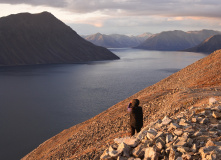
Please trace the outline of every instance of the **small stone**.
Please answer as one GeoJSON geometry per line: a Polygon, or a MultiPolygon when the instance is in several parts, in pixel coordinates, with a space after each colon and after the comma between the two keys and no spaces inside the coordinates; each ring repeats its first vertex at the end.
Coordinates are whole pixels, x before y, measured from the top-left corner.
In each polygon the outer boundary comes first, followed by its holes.
{"type": "MultiPolygon", "coordinates": [[[[193,126],[189,126],[191,125],[187,126],[184,128],[185,133],[186,132],[191,133],[195,133],[195,128],[194,130],[193,126]]],[[[194,123],[193,125],[195,125],[194,123]]]]}
{"type": "Polygon", "coordinates": [[[164,147],[164,144],[162,142],[158,142],[157,144],[156,142],[156,148],[159,153],[164,147]]]}
{"type": "Polygon", "coordinates": [[[192,147],[192,152],[196,153],[197,151],[197,147],[195,143],[194,143],[192,147]]]}
{"type": "Polygon", "coordinates": [[[211,111],[210,108],[203,108],[206,109],[199,114],[202,116],[207,117],[211,115],[211,111]]]}
{"type": "Polygon", "coordinates": [[[106,149],[100,157],[101,160],[112,160],[113,158],[107,153],[109,153],[106,149]]]}
{"type": "Polygon", "coordinates": [[[139,144],[139,140],[136,138],[131,138],[129,139],[124,139],[123,142],[127,145],[131,147],[135,147],[139,144]]]}
{"type": "Polygon", "coordinates": [[[175,152],[173,148],[171,148],[169,154],[169,160],[175,160],[175,152]]]}
{"type": "Polygon", "coordinates": [[[138,133],[137,138],[140,140],[144,139],[146,136],[147,130],[145,130],[149,127],[148,126],[144,128],[138,133]]]}
{"type": "Polygon", "coordinates": [[[115,138],[114,141],[115,143],[119,144],[123,143],[125,139],[130,139],[130,137],[125,137],[123,138],[115,138]]]}
{"type": "Polygon", "coordinates": [[[179,123],[179,125],[184,126],[188,126],[189,125],[186,121],[185,119],[181,119],[179,123]]]}
{"type": "Polygon", "coordinates": [[[205,124],[209,123],[209,119],[207,118],[203,118],[200,122],[201,124],[205,124]]]}
{"type": "Polygon", "coordinates": [[[211,127],[216,128],[219,130],[221,130],[221,124],[215,124],[211,127]]]}
{"type": "Polygon", "coordinates": [[[160,143],[164,146],[165,146],[165,142],[166,144],[165,139],[164,137],[160,137],[156,139],[155,143],[161,142],[160,143]]]}
{"type": "Polygon", "coordinates": [[[146,148],[145,153],[145,155],[144,160],[150,159],[153,160],[158,160],[159,156],[159,153],[157,153],[155,148],[153,147],[148,147],[150,148],[146,148]]]}
{"type": "Polygon", "coordinates": [[[182,136],[182,139],[188,140],[187,139],[190,135],[190,133],[189,132],[185,132],[182,136]]]}
{"type": "Polygon", "coordinates": [[[114,158],[118,157],[122,152],[124,150],[114,150],[112,146],[110,146],[109,149],[109,155],[114,158]]]}
{"type": "Polygon", "coordinates": [[[184,133],[183,132],[182,130],[175,130],[174,133],[175,134],[178,136],[180,136],[184,133]]]}
{"type": "Polygon", "coordinates": [[[187,153],[183,155],[182,154],[182,158],[185,160],[190,160],[191,159],[191,155],[187,153]]]}
{"type": "Polygon", "coordinates": [[[164,136],[164,133],[162,132],[158,132],[156,136],[155,135],[155,139],[160,137],[164,136]]]}
{"type": "Polygon", "coordinates": [[[167,147],[165,148],[169,148],[173,146],[173,142],[170,142],[165,145],[167,147]]]}
{"type": "Polygon", "coordinates": [[[157,121],[150,123],[149,127],[150,126],[152,128],[157,128],[157,126],[162,122],[159,118],[157,121]]]}
{"type": "Polygon", "coordinates": [[[221,106],[219,105],[220,106],[216,106],[211,109],[214,110],[218,112],[221,112],[221,106]]]}
{"type": "Polygon", "coordinates": [[[199,150],[200,155],[201,153],[202,158],[206,158],[206,156],[211,154],[211,152],[214,152],[212,151],[219,153],[221,152],[221,146],[209,146],[207,147],[201,147],[199,150]]]}
{"type": "Polygon", "coordinates": [[[201,136],[202,134],[202,132],[198,131],[193,135],[197,137],[197,136],[201,136]]]}
{"type": "Polygon", "coordinates": [[[175,145],[178,146],[182,146],[186,145],[187,142],[183,140],[178,140],[175,145]]]}
{"type": "Polygon", "coordinates": [[[188,144],[192,146],[193,140],[194,139],[188,138],[187,141],[188,144]]]}
{"type": "Polygon", "coordinates": [[[147,133],[147,138],[151,140],[155,140],[154,139],[157,134],[157,131],[153,129],[149,129],[147,133]]]}
{"type": "Polygon", "coordinates": [[[206,144],[206,147],[211,146],[216,146],[213,141],[209,140],[208,140],[206,144]]]}
{"type": "Polygon", "coordinates": [[[201,120],[204,118],[200,117],[197,117],[197,122],[203,121],[201,120]]]}
{"type": "Polygon", "coordinates": [[[178,147],[177,150],[178,151],[182,153],[184,153],[189,152],[189,148],[187,147],[186,147],[180,146],[182,147],[178,147]]]}
{"type": "Polygon", "coordinates": [[[217,160],[219,156],[220,159],[220,155],[218,155],[217,151],[211,151],[213,152],[209,155],[207,155],[207,159],[213,160],[217,160]]]}
{"type": "Polygon", "coordinates": [[[197,122],[197,118],[193,117],[191,120],[192,123],[196,123],[197,122]]]}
{"type": "Polygon", "coordinates": [[[121,153],[123,152],[123,156],[128,157],[130,157],[130,153],[131,147],[125,144],[126,143],[121,143],[118,147],[117,151],[121,153]]]}
{"type": "Polygon", "coordinates": [[[175,129],[176,129],[181,127],[179,125],[175,123],[171,123],[170,126],[171,127],[175,129]]]}
{"type": "Polygon", "coordinates": [[[144,154],[145,154],[145,150],[144,145],[140,144],[142,145],[138,145],[138,147],[134,148],[132,152],[133,155],[138,158],[143,158],[144,154]]]}
{"type": "Polygon", "coordinates": [[[211,97],[210,99],[209,97],[209,105],[212,105],[216,103],[217,102],[215,98],[211,97]]]}
{"type": "Polygon", "coordinates": [[[160,124],[164,125],[167,125],[171,122],[173,121],[168,117],[166,116],[162,119],[162,123],[160,124]]]}
{"type": "Polygon", "coordinates": [[[212,116],[217,119],[220,118],[221,118],[221,113],[219,112],[213,111],[212,116]]]}
{"type": "Polygon", "coordinates": [[[177,118],[183,118],[184,117],[183,112],[179,114],[178,113],[177,118]]]}
{"type": "Polygon", "coordinates": [[[172,134],[168,134],[166,137],[166,143],[168,143],[172,141],[173,141],[173,135],[172,134]]]}

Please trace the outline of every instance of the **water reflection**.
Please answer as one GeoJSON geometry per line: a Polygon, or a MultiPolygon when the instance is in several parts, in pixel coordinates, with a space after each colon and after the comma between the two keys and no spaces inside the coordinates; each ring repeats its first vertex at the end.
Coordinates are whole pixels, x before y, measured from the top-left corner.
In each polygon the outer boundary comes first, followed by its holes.
{"type": "Polygon", "coordinates": [[[122,100],[130,96],[144,88],[155,83],[201,58],[205,56],[204,54],[185,52],[171,52],[149,51],[134,49],[110,49],[115,53],[122,58],[120,60],[108,61],[92,62],[81,64],[51,65],[30,66],[8,67],[0,67],[0,122],[1,120],[0,145],[1,150],[0,155],[1,159],[18,159],[20,158],[35,148],[41,143],[49,138],[65,129],[88,119],[96,115],[122,100]]]}

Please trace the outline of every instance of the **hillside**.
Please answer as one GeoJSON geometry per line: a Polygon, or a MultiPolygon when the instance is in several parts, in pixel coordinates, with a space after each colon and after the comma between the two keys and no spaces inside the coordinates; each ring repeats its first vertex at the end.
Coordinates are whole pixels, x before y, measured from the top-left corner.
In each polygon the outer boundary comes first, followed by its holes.
{"type": "Polygon", "coordinates": [[[80,37],[76,32],[55,17],[51,13],[45,12],[37,14],[22,13],[5,17],[0,18],[0,57],[0,65],[21,65],[40,64],[63,63],[70,63],[90,61],[120,59],[111,52],[105,48],[96,46],[80,37]]]}
{"type": "Polygon", "coordinates": [[[221,116],[221,101],[217,101],[215,98],[210,98],[207,104],[204,104],[198,107],[192,107],[182,112],[175,116],[170,117],[166,116],[162,119],[158,119],[158,120],[144,127],[139,134],[131,137],[127,137],[115,138],[114,141],[115,143],[109,146],[103,153],[100,157],[101,160],[142,160],[140,159],[147,160],[197,160],[221,160],[221,126],[220,122],[221,116]]]}
{"type": "Polygon", "coordinates": [[[186,50],[184,51],[195,52],[199,52],[210,53],[216,50],[221,49],[221,35],[215,35],[213,36],[212,36],[207,39],[200,44],[192,48],[186,50]]]}
{"type": "Polygon", "coordinates": [[[213,97],[221,101],[221,50],[219,50],[206,57],[190,65],[176,73],[145,89],[122,101],[96,116],[82,123],[65,130],[43,143],[37,148],[23,158],[23,160],[32,159],[73,159],[78,160],[82,159],[86,160],[93,159],[98,159],[108,147],[109,145],[113,143],[114,138],[128,136],[129,128],[128,124],[129,116],[126,110],[126,108],[131,99],[138,98],[140,101],[143,108],[144,116],[144,127],[159,119],[162,119],[166,116],[175,116],[185,110],[189,110],[192,106],[199,107],[208,104],[209,98],[213,97]]]}
{"type": "Polygon", "coordinates": [[[107,35],[99,33],[97,33],[93,35],[83,36],[85,39],[96,45],[105,47],[110,48],[123,48],[134,47],[140,44],[144,41],[149,37],[152,35],[149,33],[145,33],[141,35],[135,36],[128,36],[124,35],[116,34],[107,35]]]}
{"type": "Polygon", "coordinates": [[[158,34],[153,35],[141,44],[135,48],[150,50],[170,51],[175,51],[187,49],[195,46],[199,44],[205,40],[206,39],[212,36],[220,33],[219,31],[207,30],[196,31],[192,31],[186,32],[178,30],[174,30],[176,31],[165,31],[158,34]]]}

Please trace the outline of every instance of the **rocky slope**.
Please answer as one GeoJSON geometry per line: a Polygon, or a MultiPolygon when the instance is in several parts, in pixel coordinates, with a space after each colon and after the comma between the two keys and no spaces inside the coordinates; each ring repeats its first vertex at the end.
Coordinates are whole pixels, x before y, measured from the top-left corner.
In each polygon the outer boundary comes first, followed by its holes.
{"type": "Polygon", "coordinates": [[[5,17],[0,18],[0,65],[21,65],[40,64],[63,63],[70,63],[90,61],[103,60],[107,60],[120,59],[111,52],[105,48],[96,46],[89,42],[85,40],[69,27],[55,17],[51,14],[47,12],[36,14],[22,13],[5,17]]]}
{"type": "Polygon", "coordinates": [[[167,115],[169,117],[176,116],[183,111],[188,110],[193,107],[207,106],[209,98],[213,97],[220,101],[221,99],[221,49],[200,60],[172,75],[124,100],[113,106],[96,116],[82,123],[65,130],[59,134],[44,142],[37,148],[23,158],[23,160],[34,159],[72,159],[79,160],[100,159],[100,157],[109,146],[114,143],[114,139],[128,136],[129,128],[128,124],[129,116],[126,110],[126,108],[131,99],[135,98],[139,99],[143,108],[144,116],[144,126],[148,126],[152,122],[162,119],[167,115]]]}
{"type": "Polygon", "coordinates": [[[143,159],[146,160],[150,159],[155,160],[161,159],[176,160],[194,160],[202,159],[209,160],[221,160],[221,101],[217,101],[213,98],[210,98],[211,102],[206,106],[192,107],[184,112],[182,112],[178,115],[170,118],[166,116],[161,120],[160,119],[150,124],[144,128],[142,130],[139,134],[134,137],[130,137],[118,138],[114,139],[115,144],[109,146],[109,148],[101,155],[100,159],[105,160],[112,160],[116,159],[125,160],[135,160],[133,159],[139,160],[143,159]]]}
{"type": "Polygon", "coordinates": [[[212,36],[207,39],[200,44],[192,48],[186,50],[184,51],[195,52],[199,52],[210,53],[216,50],[221,49],[221,35],[215,35],[213,36],[212,36]]]}
{"type": "Polygon", "coordinates": [[[167,31],[156,34],[152,36],[145,41],[143,43],[136,47],[137,48],[151,50],[171,51],[175,51],[187,49],[193,47],[194,47],[202,42],[206,39],[212,36],[220,33],[219,31],[207,30],[196,31],[192,31],[186,32],[178,30],[174,30],[176,31],[167,31]]]}
{"type": "Polygon", "coordinates": [[[125,48],[138,46],[140,44],[152,35],[151,33],[145,33],[141,35],[135,36],[128,36],[124,35],[116,34],[107,35],[99,33],[97,33],[93,35],[83,36],[85,39],[96,45],[105,47],[110,48],[125,48]]]}

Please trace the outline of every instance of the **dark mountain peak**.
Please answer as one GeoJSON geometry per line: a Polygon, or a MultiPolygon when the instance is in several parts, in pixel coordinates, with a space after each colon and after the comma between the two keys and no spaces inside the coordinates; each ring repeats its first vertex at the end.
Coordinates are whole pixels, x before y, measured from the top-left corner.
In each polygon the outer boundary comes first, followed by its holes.
{"type": "Polygon", "coordinates": [[[48,16],[55,17],[53,14],[47,11],[44,11],[39,13],[35,13],[33,14],[28,12],[24,12],[16,14],[12,14],[8,16],[12,16],[11,15],[18,17],[19,16],[28,17],[32,16],[30,17],[35,16],[48,16]]]}
{"type": "Polygon", "coordinates": [[[40,13],[35,14],[38,15],[51,16],[55,17],[54,16],[52,13],[51,13],[47,11],[44,11],[40,13]]]}
{"type": "Polygon", "coordinates": [[[15,31],[21,29],[28,27],[27,28],[37,29],[42,28],[46,29],[47,28],[49,29],[56,28],[60,27],[63,28],[65,24],[50,13],[45,11],[46,12],[36,13],[38,14],[25,13],[13,14],[6,17],[0,18],[0,22],[1,24],[0,28],[6,28],[7,30],[12,29],[15,31]]]}
{"type": "Polygon", "coordinates": [[[17,65],[38,64],[61,63],[70,63],[90,61],[100,60],[104,60],[119,59],[118,57],[105,48],[96,46],[80,37],[76,32],[62,22],[49,12],[43,12],[37,14],[23,13],[12,15],[6,17],[0,18],[0,65],[17,65]]]}
{"type": "MultiPolygon", "coordinates": [[[[33,14],[26,12],[16,14],[12,14],[8,16],[3,17],[2,16],[1,21],[8,20],[8,21],[12,20],[15,20],[20,19],[18,20],[22,19],[26,21],[32,18],[38,19],[36,18],[41,18],[42,20],[50,18],[57,19],[54,15],[49,12],[45,11],[44,12],[33,14]]],[[[23,20],[22,22],[24,22],[23,20]]]]}

